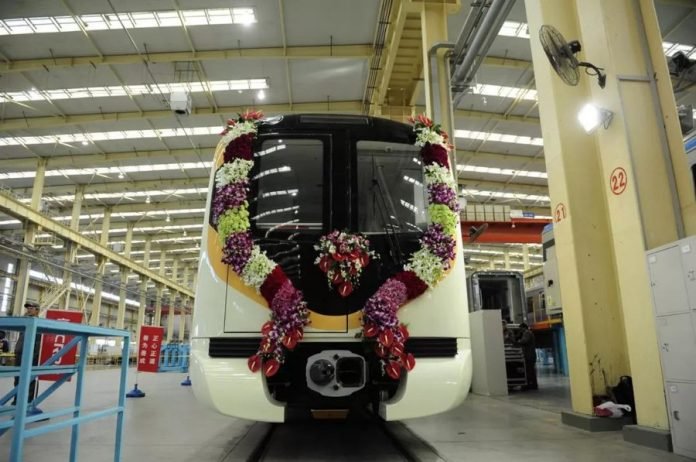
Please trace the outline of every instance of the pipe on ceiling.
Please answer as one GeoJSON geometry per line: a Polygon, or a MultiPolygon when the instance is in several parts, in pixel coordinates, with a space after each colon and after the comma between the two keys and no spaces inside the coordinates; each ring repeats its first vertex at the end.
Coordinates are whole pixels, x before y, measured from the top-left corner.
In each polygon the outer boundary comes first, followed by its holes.
{"type": "Polygon", "coordinates": [[[453,68],[451,78],[454,97],[454,107],[456,108],[473,80],[476,73],[509,13],[516,0],[492,0],[485,12],[481,6],[471,6],[475,17],[478,10],[482,15],[479,24],[473,31],[467,31],[468,23],[476,24],[476,17],[466,20],[455,49],[465,50],[461,59],[453,68]],[[459,40],[467,40],[471,38],[469,46],[464,43],[460,44],[459,40]]]}

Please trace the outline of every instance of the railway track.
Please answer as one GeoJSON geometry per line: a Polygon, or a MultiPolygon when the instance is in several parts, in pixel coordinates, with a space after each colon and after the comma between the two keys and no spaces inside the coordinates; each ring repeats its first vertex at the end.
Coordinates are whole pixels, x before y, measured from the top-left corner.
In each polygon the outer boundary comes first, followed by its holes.
{"type": "Polygon", "coordinates": [[[445,462],[435,449],[416,435],[403,424],[399,422],[383,422],[375,419],[358,421],[313,421],[281,424],[253,423],[247,432],[223,457],[219,462],[268,462],[294,460],[311,461],[374,461],[445,462]]]}

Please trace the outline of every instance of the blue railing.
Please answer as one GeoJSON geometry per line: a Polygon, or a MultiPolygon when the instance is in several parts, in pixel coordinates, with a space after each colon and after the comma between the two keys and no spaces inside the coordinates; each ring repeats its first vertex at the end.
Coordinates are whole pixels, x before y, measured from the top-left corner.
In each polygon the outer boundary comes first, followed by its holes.
{"type": "Polygon", "coordinates": [[[94,327],[79,324],[29,317],[1,317],[0,322],[0,330],[24,331],[24,347],[21,358],[21,367],[0,366],[0,377],[19,377],[19,385],[0,398],[0,433],[13,429],[10,451],[10,462],[23,462],[24,439],[72,426],[69,462],[77,461],[80,424],[113,415],[117,415],[114,461],[119,462],[121,458],[127,372],[128,368],[128,354],[130,333],[126,331],[94,327]],[[118,405],[112,408],[85,414],[81,408],[89,337],[120,337],[123,342],[118,405]],[[73,375],[77,376],[73,406],[55,411],[28,415],[28,411],[38,406],[73,375]],[[60,334],[74,337],[50,358],[38,366],[33,366],[35,339],[42,334],[60,334]],[[43,374],[57,374],[61,377],[40,394],[29,405],[29,384],[32,379],[43,374]],[[55,365],[73,347],[77,348],[78,356],[77,365],[55,365]],[[34,427],[28,427],[28,424],[54,418],[69,417],[58,421],[34,427]],[[8,404],[16,396],[16,405],[8,404]]]}
{"type": "Polygon", "coordinates": [[[170,343],[161,346],[160,359],[158,371],[161,372],[188,372],[190,351],[190,345],[186,344],[178,344],[170,343]]]}

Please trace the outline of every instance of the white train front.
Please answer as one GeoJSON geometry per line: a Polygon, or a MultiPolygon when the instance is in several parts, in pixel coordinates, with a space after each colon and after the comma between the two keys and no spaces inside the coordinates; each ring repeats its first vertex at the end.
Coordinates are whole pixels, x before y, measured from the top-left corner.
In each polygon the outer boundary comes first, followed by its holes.
{"type": "Polygon", "coordinates": [[[400,420],[440,413],[458,406],[468,394],[472,372],[465,273],[458,220],[453,235],[455,254],[438,282],[397,309],[398,320],[409,332],[402,349],[415,359],[415,367],[390,375],[376,345],[384,340],[366,335],[362,320],[364,305],[384,283],[403,271],[413,254],[421,248],[424,230],[431,224],[432,196],[419,146],[412,126],[382,119],[361,116],[291,115],[258,121],[253,143],[253,167],[249,172],[248,218],[252,240],[280,268],[302,295],[309,311],[309,322],[300,341],[285,351],[279,369],[268,376],[261,371],[252,371],[249,359],[259,351],[263,326],[270,320],[269,302],[222,260],[224,253],[218,210],[212,212],[217,173],[225,161],[228,137],[217,146],[205,216],[191,338],[191,377],[196,398],[224,414],[258,421],[279,422],[310,416],[312,412],[341,409],[357,415],[371,410],[386,420],[400,420]],[[369,260],[349,294],[342,293],[317,263],[319,239],[333,230],[366,237],[374,257],[369,260]]]}

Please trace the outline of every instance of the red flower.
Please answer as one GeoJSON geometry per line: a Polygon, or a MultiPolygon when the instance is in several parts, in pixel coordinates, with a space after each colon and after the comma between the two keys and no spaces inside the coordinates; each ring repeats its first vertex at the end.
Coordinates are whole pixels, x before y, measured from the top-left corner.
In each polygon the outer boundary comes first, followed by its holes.
{"type": "Polygon", "coordinates": [[[280,364],[278,360],[274,359],[271,359],[263,363],[263,372],[266,377],[271,377],[277,373],[280,367],[280,364]]]}
{"type": "Polygon", "coordinates": [[[253,156],[253,147],[254,133],[247,133],[236,138],[231,141],[230,142],[225,149],[224,156],[224,161],[229,162],[237,158],[241,158],[247,160],[252,160],[253,156]]]}
{"type": "Polygon", "coordinates": [[[350,295],[351,294],[353,290],[353,285],[348,281],[344,281],[346,282],[341,283],[338,288],[339,295],[343,296],[341,297],[346,297],[350,295]]]}
{"type": "Polygon", "coordinates": [[[423,114],[419,114],[417,117],[417,121],[426,127],[431,127],[433,124],[432,120],[431,120],[423,114]]]}
{"type": "Polygon", "coordinates": [[[449,161],[448,156],[447,149],[441,145],[437,144],[433,144],[427,143],[421,150],[421,154],[423,161],[425,165],[438,164],[444,167],[449,167],[449,161]]]}
{"type": "Polygon", "coordinates": [[[395,380],[399,379],[401,375],[401,370],[402,368],[400,363],[396,361],[391,361],[386,365],[385,370],[386,372],[389,377],[395,380]]]}
{"type": "Polygon", "coordinates": [[[372,337],[376,337],[379,332],[379,328],[375,325],[370,323],[366,323],[364,326],[364,335],[369,338],[372,337]]]}
{"type": "Polygon", "coordinates": [[[242,114],[241,113],[240,118],[247,121],[252,120],[259,120],[263,118],[263,114],[262,111],[256,111],[248,110],[242,114]]]}
{"type": "Polygon", "coordinates": [[[261,359],[259,355],[254,355],[248,358],[248,368],[253,372],[257,372],[261,367],[261,363],[262,365],[261,359]]]}
{"type": "Polygon", "coordinates": [[[270,305],[277,292],[280,288],[288,279],[279,265],[278,264],[268,276],[260,288],[260,293],[268,303],[270,305]]]}
{"type": "Polygon", "coordinates": [[[393,276],[393,278],[399,281],[404,284],[407,290],[407,299],[410,300],[417,297],[427,290],[428,287],[426,283],[419,278],[414,272],[410,271],[403,271],[393,276]]]}

